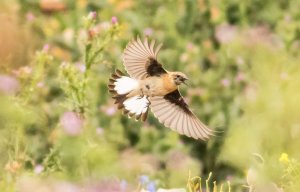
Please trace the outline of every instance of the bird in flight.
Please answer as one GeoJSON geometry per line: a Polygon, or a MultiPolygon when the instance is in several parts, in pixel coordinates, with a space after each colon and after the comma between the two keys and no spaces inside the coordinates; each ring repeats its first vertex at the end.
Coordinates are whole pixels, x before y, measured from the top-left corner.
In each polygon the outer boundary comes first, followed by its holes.
{"type": "Polygon", "coordinates": [[[148,42],[146,37],[143,42],[139,37],[135,40],[133,40],[127,44],[123,54],[123,64],[130,77],[118,70],[113,73],[108,84],[109,90],[119,109],[123,109],[123,113],[138,120],[145,121],[147,117],[149,108],[150,108],[156,118],[164,125],[181,134],[197,139],[207,140],[214,132],[198,119],[185,102],[178,89],[181,84],[188,80],[187,76],[181,72],[171,72],[164,69],[162,65],[157,61],[157,56],[162,44],[155,46],[155,41],[148,42]]]}

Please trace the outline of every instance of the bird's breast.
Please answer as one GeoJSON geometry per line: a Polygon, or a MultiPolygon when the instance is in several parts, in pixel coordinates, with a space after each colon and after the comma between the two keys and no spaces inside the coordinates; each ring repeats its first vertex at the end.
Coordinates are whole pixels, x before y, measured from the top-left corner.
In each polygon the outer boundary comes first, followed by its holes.
{"type": "Polygon", "coordinates": [[[169,77],[165,75],[158,77],[149,77],[140,82],[140,88],[143,95],[154,96],[163,96],[177,89],[177,87],[169,77]]]}

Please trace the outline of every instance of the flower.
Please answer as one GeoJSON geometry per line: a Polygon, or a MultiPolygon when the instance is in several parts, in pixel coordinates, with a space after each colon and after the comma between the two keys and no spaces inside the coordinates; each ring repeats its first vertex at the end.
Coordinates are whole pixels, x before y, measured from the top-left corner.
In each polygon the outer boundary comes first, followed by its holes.
{"type": "Polygon", "coordinates": [[[112,107],[108,107],[105,111],[105,113],[109,116],[111,116],[115,114],[117,110],[116,109],[114,106],[110,106],[112,107]]]}
{"type": "Polygon", "coordinates": [[[6,75],[0,75],[0,94],[1,92],[8,95],[12,95],[16,93],[19,89],[19,82],[14,77],[6,75]]]}
{"type": "Polygon", "coordinates": [[[86,71],[86,67],[83,63],[77,62],[76,64],[75,62],[75,67],[82,73],[84,73],[86,71]]]}
{"type": "Polygon", "coordinates": [[[39,174],[44,170],[44,167],[42,165],[38,164],[39,165],[36,165],[34,169],[34,173],[39,174]]]}
{"type": "Polygon", "coordinates": [[[283,163],[289,163],[290,159],[289,161],[289,157],[287,153],[282,153],[279,159],[280,162],[283,163]]]}
{"type": "Polygon", "coordinates": [[[216,39],[221,43],[228,43],[232,41],[235,37],[237,32],[236,27],[235,27],[231,25],[226,24],[222,24],[218,26],[217,26],[215,34],[216,39]]]}
{"type": "Polygon", "coordinates": [[[145,28],[144,31],[144,35],[147,36],[152,36],[153,34],[153,29],[151,28],[145,28]]]}
{"type": "Polygon", "coordinates": [[[61,118],[60,122],[64,131],[67,135],[74,136],[79,135],[81,133],[83,125],[83,120],[77,113],[68,111],[70,112],[65,112],[61,118]]]}
{"type": "Polygon", "coordinates": [[[146,175],[141,175],[139,178],[140,183],[143,185],[149,182],[149,177],[146,175]]]}
{"type": "Polygon", "coordinates": [[[49,44],[45,44],[43,47],[42,51],[46,53],[48,53],[50,48],[50,45],[49,44]]]}
{"type": "Polygon", "coordinates": [[[28,12],[26,15],[26,17],[27,21],[31,22],[35,20],[35,17],[32,12],[28,12]]]}
{"type": "Polygon", "coordinates": [[[246,80],[245,79],[245,74],[241,72],[239,72],[235,78],[235,80],[238,82],[246,80]]]}
{"type": "Polygon", "coordinates": [[[229,87],[231,83],[230,80],[229,80],[225,78],[221,80],[221,85],[224,87],[229,87]]]}
{"type": "Polygon", "coordinates": [[[150,192],[156,192],[156,184],[153,182],[149,182],[147,185],[147,190],[150,192]]]}
{"type": "Polygon", "coordinates": [[[192,51],[195,47],[195,45],[191,42],[190,42],[186,45],[186,49],[190,51],[192,51]]]}
{"type": "Polygon", "coordinates": [[[118,20],[116,16],[113,16],[111,19],[111,23],[114,25],[118,23],[118,20]]]}
{"type": "Polygon", "coordinates": [[[39,88],[43,88],[45,86],[44,82],[40,81],[41,82],[38,82],[36,86],[39,88]]]}
{"type": "Polygon", "coordinates": [[[89,13],[87,18],[90,20],[95,20],[97,17],[97,12],[95,11],[93,11],[89,13]]]}

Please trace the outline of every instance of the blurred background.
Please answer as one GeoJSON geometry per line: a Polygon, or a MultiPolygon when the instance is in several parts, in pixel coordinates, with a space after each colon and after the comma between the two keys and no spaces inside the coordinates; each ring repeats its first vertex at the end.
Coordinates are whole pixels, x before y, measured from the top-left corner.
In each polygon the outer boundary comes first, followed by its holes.
{"type": "Polygon", "coordinates": [[[147,0],[143,1],[123,0],[1,0],[0,8],[0,191],[86,191],[91,192],[146,191],[153,192],[176,188],[180,191],[232,191],[300,191],[300,186],[300,28],[300,0],[254,0],[250,1],[226,0],[147,0]],[[110,74],[117,68],[123,70],[121,55],[127,43],[137,36],[148,37],[164,44],[158,58],[167,70],[180,70],[190,77],[189,87],[182,87],[181,92],[197,116],[219,133],[206,142],[181,136],[163,126],[150,114],[146,123],[137,122],[122,115],[116,108],[106,88],[110,74]],[[205,180],[210,178],[206,185],[205,180]]]}

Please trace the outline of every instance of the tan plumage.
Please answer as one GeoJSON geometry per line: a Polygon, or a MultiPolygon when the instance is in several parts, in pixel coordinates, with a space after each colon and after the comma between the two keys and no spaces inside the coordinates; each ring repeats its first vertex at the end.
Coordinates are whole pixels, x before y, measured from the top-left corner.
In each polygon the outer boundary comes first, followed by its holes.
{"type": "Polygon", "coordinates": [[[206,139],[213,135],[211,130],[196,117],[190,110],[178,90],[179,85],[187,80],[187,76],[180,72],[167,72],[157,60],[157,55],[162,45],[162,43],[155,48],[155,41],[148,42],[146,37],[143,42],[138,38],[130,42],[125,48],[123,56],[123,63],[126,70],[130,77],[126,77],[123,73],[118,70],[112,76],[109,82],[109,89],[117,103],[119,108],[131,117],[135,116],[136,119],[146,120],[149,106],[150,106],[151,110],[161,123],[179,133],[197,139],[206,139]]]}

